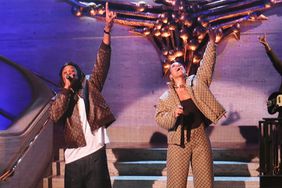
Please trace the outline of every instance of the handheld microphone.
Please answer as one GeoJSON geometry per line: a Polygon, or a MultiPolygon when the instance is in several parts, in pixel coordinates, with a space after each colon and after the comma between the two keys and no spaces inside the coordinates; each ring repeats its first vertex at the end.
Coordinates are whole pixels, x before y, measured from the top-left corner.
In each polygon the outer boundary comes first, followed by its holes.
{"type": "Polygon", "coordinates": [[[75,79],[69,75],[67,75],[66,78],[67,79],[71,82],[75,79]]]}
{"type": "Polygon", "coordinates": [[[67,78],[70,82],[70,87],[74,90],[72,91],[76,92],[80,89],[82,89],[82,85],[81,81],[77,79],[75,75],[74,74],[72,78],[72,75],[66,75],[66,80],[67,78]]]}

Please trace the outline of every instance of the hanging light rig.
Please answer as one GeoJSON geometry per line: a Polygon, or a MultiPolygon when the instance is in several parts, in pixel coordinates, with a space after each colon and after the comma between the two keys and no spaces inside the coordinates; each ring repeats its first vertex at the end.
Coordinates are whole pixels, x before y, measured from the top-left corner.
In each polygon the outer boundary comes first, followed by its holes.
{"type": "MultiPolygon", "coordinates": [[[[150,5],[143,1],[137,2],[121,2],[109,0],[109,8],[117,13],[115,23],[131,27],[131,32],[145,36],[154,44],[160,57],[163,71],[163,75],[167,74],[171,63],[177,61],[181,63],[185,66],[188,75],[195,73],[201,60],[208,41],[208,33],[212,28],[216,35],[216,43],[220,42],[225,38],[232,36],[238,41],[240,38],[240,29],[241,23],[259,21],[268,19],[261,13],[275,5],[280,5],[282,0],[216,0],[212,1],[208,0],[198,1],[176,0],[155,0],[155,5],[150,5]]],[[[101,0],[93,0],[90,2],[86,2],[74,0],[68,0],[72,5],[72,13],[78,17],[84,16],[93,17],[99,19],[104,19],[105,15],[105,1],[101,0]]]]}
{"type": "Polygon", "coordinates": [[[87,3],[76,1],[70,1],[75,4],[72,6],[72,10],[71,10],[74,15],[78,17],[85,16],[89,16],[93,17],[97,15],[103,15],[105,12],[104,6],[101,4],[97,4],[93,2],[87,3]]]}

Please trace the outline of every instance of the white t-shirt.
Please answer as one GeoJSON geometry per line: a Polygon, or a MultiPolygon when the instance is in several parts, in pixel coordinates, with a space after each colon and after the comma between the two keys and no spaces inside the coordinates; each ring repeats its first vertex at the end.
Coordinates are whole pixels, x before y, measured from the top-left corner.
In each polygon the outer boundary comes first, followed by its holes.
{"type": "Polygon", "coordinates": [[[84,135],[86,140],[86,146],[77,148],[66,149],[65,152],[65,164],[70,163],[75,161],[88,155],[93,153],[101,148],[106,144],[109,143],[109,139],[105,128],[103,127],[100,128],[91,132],[91,129],[89,124],[87,120],[87,117],[85,108],[85,104],[83,98],[79,97],[78,103],[78,107],[81,123],[82,121],[82,126],[84,135]]]}

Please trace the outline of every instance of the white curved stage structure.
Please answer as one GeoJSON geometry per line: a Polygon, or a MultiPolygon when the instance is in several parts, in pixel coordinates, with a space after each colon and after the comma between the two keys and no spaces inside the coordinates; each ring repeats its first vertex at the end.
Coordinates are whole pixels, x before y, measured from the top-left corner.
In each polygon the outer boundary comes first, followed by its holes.
{"type": "Polygon", "coordinates": [[[49,104],[51,99],[54,94],[47,86],[46,84],[32,73],[5,58],[0,56],[1,71],[0,78],[0,84],[2,87],[0,97],[0,183],[0,188],[16,188],[14,187],[32,188],[37,187],[42,179],[50,169],[50,163],[52,159],[53,135],[53,126],[48,114],[49,104]]]}

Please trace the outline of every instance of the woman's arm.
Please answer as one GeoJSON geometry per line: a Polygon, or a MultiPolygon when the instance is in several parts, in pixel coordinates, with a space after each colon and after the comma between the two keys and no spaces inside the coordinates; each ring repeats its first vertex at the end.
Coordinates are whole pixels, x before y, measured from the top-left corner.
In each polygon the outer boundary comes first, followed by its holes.
{"type": "Polygon", "coordinates": [[[281,76],[282,74],[282,62],[273,51],[270,46],[267,40],[266,39],[266,35],[259,37],[259,41],[265,48],[265,50],[267,54],[273,65],[277,71],[281,76]]]}
{"type": "Polygon", "coordinates": [[[277,72],[281,74],[279,75],[282,75],[282,62],[273,51],[272,49],[269,51],[267,51],[267,54],[273,65],[277,71],[277,72]]]}
{"type": "Polygon", "coordinates": [[[175,110],[172,109],[174,108],[170,108],[167,106],[172,104],[167,104],[169,103],[165,100],[167,93],[164,94],[164,95],[160,97],[156,110],[155,119],[158,125],[163,128],[168,130],[173,128],[174,127],[177,120],[177,118],[175,115],[175,110]]]}
{"type": "Polygon", "coordinates": [[[211,84],[212,78],[213,73],[216,60],[216,45],[214,41],[212,40],[210,40],[206,48],[203,58],[200,63],[200,66],[197,71],[196,75],[197,79],[202,81],[208,86],[211,84]]]}

